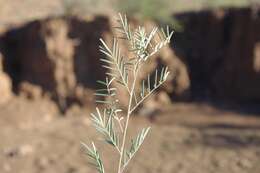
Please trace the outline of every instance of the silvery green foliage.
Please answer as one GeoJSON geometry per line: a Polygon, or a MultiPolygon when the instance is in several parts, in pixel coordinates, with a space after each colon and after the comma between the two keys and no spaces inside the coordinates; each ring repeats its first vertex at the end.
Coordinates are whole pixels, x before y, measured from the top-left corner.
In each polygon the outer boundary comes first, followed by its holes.
{"type": "MultiPolygon", "coordinates": [[[[170,42],[173,33],[167,26],[166,31],[162,29],[154,28],[148,34],[144,27],[139,27],[133,31],[132,30],[128,22],[126,17],[119,14],[118,25],[116,28],[120,36],[115,37],[113,41],[112,47],[110,47],[101,39],[100,51],[104,54],[105,58],[101,58],[102,65],[107,71],[105,81],[98,81],[99,84],[103,86],[103,88],[98,90],[95,95],[99,98],[95,102],[103,104],[105,108],[102,109],[97,107],[95,112],[91,114],[92,122],[97,131],[101,133],[107,143],[113,146],[119,155],[118,166],[117,172],[122,173],[125,169],[130,161],[134,156],[142,144],[150,129],[150,127],[144,129],[134,138],[130,142],[130,148],[126,149],[126,138],[130,116],[137,107],[149,96],[166,81],[169,74],[168,68],[164,67],[159,72],[156,68],[154,78],[152,78],[149,74],[146,79],[142,81],[141,87],[141,91],[137,92],[136,85],[137,76],[142,65],[161,49],[170,42]],[[123,117],[122,112],[118,105],[119,100],[117,98],[117,88],[112,85],[115,81],[123,86],[128,93],[129,97],[128,107],[125,120],[123,117]],[[134,57],[127,57],[123,56],[120,50],[119,41],[121,40],[125,41],[129,43],[129,50],[133,53],[134,57]],[[130,81],[129,76],[131,75],[134,78],[130,81]]],[[[105,173],[104,167],[99,154],[93,142],[91,148],[84,144],[83,145],[94,166],[96,167],[99,173],[105,173]]]]}
{"type": "Polygon", "coordinates": [[[104,173],[105,171],[104,172],[104,167],[99,155],[99,154],[93,142],[92,143],[92,148],[87,146],[86,144],[82,143],[82,145],[86,148],[86,152],[89,157],[90,158],[92,162],[91,163],[98,171],[100,173],[104,173]]]}

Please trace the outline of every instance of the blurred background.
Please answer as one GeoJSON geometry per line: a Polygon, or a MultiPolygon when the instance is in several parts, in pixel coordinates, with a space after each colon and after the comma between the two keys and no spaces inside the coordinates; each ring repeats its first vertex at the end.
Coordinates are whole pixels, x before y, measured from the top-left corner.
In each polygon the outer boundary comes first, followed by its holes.
{"type": "MultiPolygon", "coordinates": [[[[104,72],[99,61],[101,55],[98,51],[100,37],[109,42],[115,33],[114,28],[118,12],[128,15],[131,26],[144,25],[148,30],[157,25],[164,27],[168,25],[175,31],[171,44],[153,57],[143,69],[139,82],[149,73],[153,73],[156,67],[169,66],[171,74],[166,83],[136,111],[130,126],[130,135],[135,135],[142,126],[152,126],[152,130],[140,152],[131,164],[127,172],[150,173],[260,173],[260,10],[260,0],[40,0],[0,0],[0,173],[89,173],[95,170],[88,164],[87,157],[80,147],[80,142],[100,139],[89,121],[89,114],[95,107],[95,98],[93,94],[98,87],[96,80],[104,79],[104,72]]],[[[113,161],[117,156],[109,148],[105,148],[100,140],[98,145],[105,160],[105,166],[111,173],[115,169],[113,161]]],[[[128,103],[122,90],[119,94],[123,110],[128,103]]],[[[124,43],[121,47],[126,48],[124,43]]]]}

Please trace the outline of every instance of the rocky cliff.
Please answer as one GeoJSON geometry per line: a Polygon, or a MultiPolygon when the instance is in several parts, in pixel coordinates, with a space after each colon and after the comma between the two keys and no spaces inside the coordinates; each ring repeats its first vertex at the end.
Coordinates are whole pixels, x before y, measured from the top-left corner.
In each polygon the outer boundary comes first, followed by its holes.
{"type": "MultiPolygon", "coordinates": [[[[140,76],[140,80],[148,73],[152,73],[155,68],[164,65],[168,65],[172,73],[168,81],[157,93],[153,99],[156,103],[163,103],[170,99],[183,101],[201,99],[216,99],[249,102],[258,102],[260,97],[260,12],[249,9],[222,9],[224,10],[193,12],[175,15],[183,25],[184,31],[176,32],[173,38],[172,46],[164,49],[144,68],[144,75],[140,76]]],[[[11,28],[0,36],[0,51],[3,55],[3,68],[12,80],[13,92],[24,95],[30,98],[49,97],[57,103],[62,111],[74,104],[85,106],[94,102],[93,92],[97,87],[95,81],[104,78],[104,72],[98,59],[102,56],[98,51],[99,37],[111,42],[114,32],[113,28],[114,24],[109,17],[97,16],[87,20],[77,18],[55,17],[34,21],[15,28],[11,28]]],[[[148,28],[155,25],[151,22],[147,22],[148,28]]],[[[124,91],[119,94],[124,97],[124,91]]],[[[122,45],[123,49],[127,45],[122,45]]]]}
{"type": "MultiPolygon", "coordinates": [[[[1,50],[4,56],[4,69],[11,77],[13,84],[14,93],[26,95],[31,98],[37,97],[48,96],[57,103],[62,111],[66,110],[72,104],[88,105],[94,102],[93,92],[98,87],[95,80],[103,80],[105,71],[102,68],[99,59],[102,55],[98,52],[99,38],[102,38],[110,42],[114,33],[112,21],[106,17],[98,16],[91,19],[85,20],[71,17],[71,18],[60,17],[44,19],[31,22],[21,27],[12,29],[4,34],[1,38],[2,46],[1,50]]],[[[186,67],[175,55],[171,48],[167,47],[160,53],[154,57],[145,68],[144,74],[151,73],[155,68],[163,64],[168,65],[173,72],[173,74],[165,86],[163,90],[171,95],[181,97],[187,96],[189,85],[188,73],[186,67]]],[[[119,95],[123,96],[125,92],[120,92],[119,95]]],[[[123,50],[127,46],[122,44],[123,50]]],[[[126,104],[126,100],[123,100],[123,105],[126,104]]],[[[141,80],[144,76],[140,76],[141,80]]]]}
{"type": "Polygon", "coordinates": [[[173,43],[174,49],[178,56],[180,56],[184,58],[188,68],[191,82],[191,92],[193,98],[214,98],[237,101],[248,102],[260,101],[260,74],[259,70],[260,64],[259,48],[260,38],[260,15],[259,11],[248,9],[222,9],[224,10],[209,11],[205,11],[193,13],[189,13],[177,15],[177,18],[184,24],[184,32],[176,34],[173,43]]]}

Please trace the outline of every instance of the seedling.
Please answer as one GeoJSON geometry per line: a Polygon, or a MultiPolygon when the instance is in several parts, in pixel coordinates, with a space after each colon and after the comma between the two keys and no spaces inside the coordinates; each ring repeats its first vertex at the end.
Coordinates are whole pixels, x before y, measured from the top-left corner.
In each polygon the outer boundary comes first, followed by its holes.
{"type": "MultiPolygon", "coordinates": [[[[154,55],[170,42],[173,33],[167,26],[166,30],[156,28],[155,26],[148,34],[145,29],[146,28],[138,26],[133,32],[126,17],[119,14],[118,26],[114,28],[118,31],[119,35],[113,38],[113,44],[111,48],[107,45],[103,39],[100,39],[101,44],[99,48],[106,58],[101,58],[102,65],[107,71],[105,81],[98,81],[98,83],[104,87],[102,89],[98,89],[95,95],[99,98],[102,98],[96,100],[97,103],[104,104],[102,108],[96,107],[96,111],[90,115],[93,124],[97,131],[101,133],[104,138],[104,141],[113,147],[119,155],[117,173],[123,173],[131,160],[139,149],[147,135],[151,127],[143,128],[141,131],[136,137],[129,141],[126,140],[130,116],[143,101],[147,99],[151,94],[165,82],[170,72],[166,66],[160,70],[156,69],[155,71],[154,78],[151,78],[152,75],[148,75],[146,79],[141,81],[141,89],[137,92],[137,77],[143,65],[154,55]],[[112,84],[116,82],[119,83],[119,87],[123,87],[128,94],[128,107],[126,112],[126,116],[122,115],[124,111],[120,108],[120,99],[117,98],[117,90],[119,89],[112,84]],[[120,46],[119,41],[126,41],[129,46],[129,51],[132,52],[133,57],[127,57],[123,56],[120,50],[120,46]],[[125,147],[127,142],[130,144],[130,148],[125,147]]],[[[86,152],[99,173],[105,173],[105,169],[102,160],[93,141],[91,147],[83,143],[81,144],[86,148],[86,152]]]]}

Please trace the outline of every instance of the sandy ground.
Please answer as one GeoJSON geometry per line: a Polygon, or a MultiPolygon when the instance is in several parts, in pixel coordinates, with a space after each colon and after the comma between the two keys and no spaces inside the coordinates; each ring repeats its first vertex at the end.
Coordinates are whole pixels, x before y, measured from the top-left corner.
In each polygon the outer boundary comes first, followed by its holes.
{"type": "MultiPolygon", "coordinates": [[[[152,121],[145,117],[140,116],[132,118],[131,125],[130,135],[135,135],[143,126],[151,126],[152,130],[138,155],[131,164],[127,172],[132,173],[224,173],[259,173],[260,167],[260,118],[250,115],[235,113],[231,111],[223,110],[219,110],[207,105],[191,104],[175,104],[170,107],[164,112],[158,113],[152,121]]],[[[87,158],[79,144],[82,140],[87,143],[91,140],[99,140],[100,138],[96,133],[89,120],[89,110],[75,109],[66,116],[61,116],[55,111],[55,107],[47,101],[30,101],[20,98],[16,98],[9,102],[6,106],[2,106],[0,110],[0,173],[89,173],[94,172],[87,162],[87,158]]],[[[117,154],[112,152],[110,147],[105,149],[101,142],[98,142],[108,172],[114,172],[115,166],[114,160],[117,158],[117,154]]]]}

